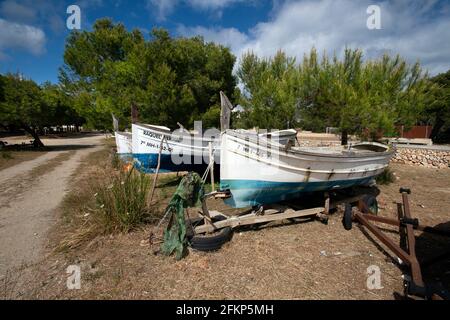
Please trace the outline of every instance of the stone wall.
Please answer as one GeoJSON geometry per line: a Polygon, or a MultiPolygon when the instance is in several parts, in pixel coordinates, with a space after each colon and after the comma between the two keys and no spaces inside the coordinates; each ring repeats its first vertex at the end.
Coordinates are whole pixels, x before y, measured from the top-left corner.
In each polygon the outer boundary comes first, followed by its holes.
{"type": "Polygon", "coordinates": [[[420,166],[432,168],[445,168],[450,167],[450,151],[445,151],[422,149],[397,148],[397,152],[391,161],[395,163],[400,163],[404,164],[420,166]]]}

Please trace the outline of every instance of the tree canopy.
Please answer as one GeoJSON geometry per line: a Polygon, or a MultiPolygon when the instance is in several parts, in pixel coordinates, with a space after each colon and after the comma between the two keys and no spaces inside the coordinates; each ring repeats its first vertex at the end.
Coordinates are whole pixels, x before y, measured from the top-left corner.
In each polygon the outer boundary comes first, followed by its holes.
{"type": "Polygon", "coordinates": [[[33,81],[29,79],[25,79],[18,75],[8,74],[0,78],[2,84],[0,92],[0,118],[3,126],[15,126],[23,129],[32,135],[37,146],[44,146],[39,138],[38,133],[45,127],[55,126],[67,124],[82,125],[83,119],[74,111],[72,102],[69,97],[65,96],[58,86],[47,83],[41,87],[33,81]]]}
{"type": "Polygon", "coordinates": [[[337,127],[343,132],[353,133],[374,138],[382,133],[392,133],[397,125],[411,126],[415,123],[424,107],[427,94],[427,85],[426,76],[422,71],[419,64],[409,65],[398,56],[392,57],[385,55],[378,59],[364,61],[361,50],[346,49],[343,58],[339,60],[336,55],[331,58],[325,55],[320,59],[314,48],[297,64],[295,58],[287,57],[283,52],[278,52],[274,57],[266,59],[257,57],[253,52],[245,54],[238,69],[238,76],[244,87],[244,92],[241,102],[246,111],[246,115],[239,125],[280,128],[299,126],[305,129],[322,131],[327,127],[337,127]]]}
{"type": "Polygon", "coordinates": [[[426,124],[431,124],[433,128],[431,135],[432,141],[443,142],[450,142],[450,69],[447,72],[439,74],[430,79],[431,84],[429,86],[429,95],[424,112],[423,111],[422,121],[426,124]]]}
{"type": "Polygon", "coordinates": [[[202,37],[172,38],[165,29],[153,29],[148,36],[137,30],[128,31],[123,24],[104,18],[96,21],[91,31],[73,31],[67,36],[64,54],[64,63],[59,72],[59,84],[44,83],[41,87],[32,81],[11,74],[0,77],[0,117],[2,124],[21,126],[32,134],[46,126],[68,124],[80,125],[86,121],[87,128],[112,129],[111,113],[118,117],[122,128],[129,127],[132,106],[137,107],[140,121],[175,128],[178,122],[190,128],[195,120],[203,120],[203,127],[220,127],[220,91],[224,91],[231,101],[242,105],[244,111],[234,121],[233,126],[239,128],[257,127],[275,129],[298,126],[307,130],[324,131],[326,127],[338,127],[344,136],[348,133],[376,139],[383,134],[393,134],[399,124],[408,127],[420,121],[433,124],[433,137],[444,137],[450,130],[450,115],[449,104],[450,72],[429,79],[418,63],[410,64],[398,56],[384,56],[374,59],[363,59],[362,50],[346,49],[341,57],[324,55],[320,57],[314,48],[299,62],[280,51],[272,58],[261,58],[251,52],[244,54],[234,77],[233,72],[235,58],[228,47],[205,41],[202,37]],[[236,80],[240,81],[239,91],[236,80]]]}
{"type": "Polygon", "coordinates": [[[5,81],[4,77],[0,74],[0,103],[4,101],[5,99],[5,95],[4,91],[5,81]]]}
{"type": "Polygon", "coordinates": [[[130,121],[130,109],[133,104],[138,107],[140,121],[177,128],[177,121],[186,126],[192,125],[194,120],[203,119],[213,125],[218,125],[219,119],[213,120],[220,105],[219,90],[223,91],[232,98],[236,82],[232,74],[235,58],[228,48],[212,43],[206,43],[201,37],[187,38],[172,38],[165,29],[154,29],[147,41],[139,30],[127,31],[122,23],[114,23],[109,19],[101,19],[96,21],[92,31],[72,32],[67,40],[64,55],[64,65],[60,71],[60,79],[65,89],[75,99],[78,112],[87,119],[89,124],[98,128],[111,128],[111,111],[121,120],[122,125],[128,126],[130,121]]]}

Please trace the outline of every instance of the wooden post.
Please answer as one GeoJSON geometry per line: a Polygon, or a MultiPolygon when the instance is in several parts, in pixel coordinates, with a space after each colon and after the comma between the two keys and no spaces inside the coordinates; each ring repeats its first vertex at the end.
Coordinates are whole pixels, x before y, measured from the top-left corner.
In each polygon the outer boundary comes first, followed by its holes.
{"type": "Polygon", "coordinates": [[[209,165],[211,166],[210,168],[211,186],[211,191],[213,191],[215,190],[214,175],[214,159],[212,149],[212,142],[209,142],[209,165]]]}
{"type": "Polygon", "coordinates": [[[161,155],[163,146],[163,142],[165,137],[163,134],[160,141],[160,145],[158,155],[158,159],[157,166],[155,174],[152,188],[151,192],[150,203],[152,202],[153,197],[157,181],[159,170],[160,169],[161,155]]]}

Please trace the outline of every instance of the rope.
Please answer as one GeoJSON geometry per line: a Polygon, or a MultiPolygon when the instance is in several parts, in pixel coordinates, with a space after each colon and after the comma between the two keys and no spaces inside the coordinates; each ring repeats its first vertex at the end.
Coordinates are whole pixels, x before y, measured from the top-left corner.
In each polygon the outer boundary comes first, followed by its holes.
{"type": "Polygon", "coordinates": [[[202,180],[204,184],[205,182],[210,170],[214,163],[214,154],[216,150],[214,148],[212,154],[212,155],[210,159],[210,161],[202,176],[202,180]]]}

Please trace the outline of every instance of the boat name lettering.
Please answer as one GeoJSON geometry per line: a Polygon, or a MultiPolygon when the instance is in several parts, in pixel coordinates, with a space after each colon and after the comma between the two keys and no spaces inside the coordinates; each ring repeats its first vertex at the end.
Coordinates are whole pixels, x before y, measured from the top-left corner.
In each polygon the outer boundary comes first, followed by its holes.
{"type": "MultiPolygon", "coordinates": [[[[159,150],[160,146],[160,144],[159,143],[155,143],[143,141],[141,139],[141,145],[145,144],[148,147],[154,148],[159,150]]],[[[173,150],[172,148],[168,147],[169,146],[163,144],[162,149],[164,151],[172,152],[173,150]]]]}
{"type": "MultiPolygon", "coordinates": [[[[143,130],[144,135],[160,140],[162,136],[162,134],[156,133],[151,131],[145,130],[143,130]]],[[[167,140],[171,140],[171,137],[166,135],[165,138],[167,140]]]]}
{"type": "Polygon", "coordinates": [[[271,158],[271,152],[266,150],[262,150],[258,148],[258,149],[251,148],[247,147],[249,146],[237,145],[237,149],[241,149],[244,153],[248,154],[252,154],[262,158],[271,158]]]}

